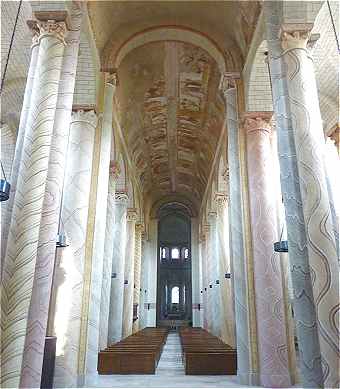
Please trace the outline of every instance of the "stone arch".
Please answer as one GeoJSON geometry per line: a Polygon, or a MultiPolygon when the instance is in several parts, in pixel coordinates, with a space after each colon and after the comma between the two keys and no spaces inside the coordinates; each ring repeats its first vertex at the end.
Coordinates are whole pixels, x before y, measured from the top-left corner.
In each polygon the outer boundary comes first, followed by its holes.
{"type": "Polygon", "coordinates": [[[178,204],[182,206],[187,209],[188,215],[191,217],[195,217],[197,214],[197,210],[195,206],[190,199],[186,198],[182,196],[172,195],[167,195],[169,196],[165,196],[162,198],[157,200],[152,204],[150,212],[150,218],[157,218],[159,210],[164,206],[171,203],[178,204]]]}
{"type": "MultiPolygon", "coordinates": [[[[117,69],[123,60],[132,50],[150,43],[162,41],[178,41],[192,44],[192,45],[200,47],[206,51],[217,63],[222,75],[227,69],[227,62],[222,50],[215,42],[205,35],[200,32],[187,28],[175,26],[163,26],[161,27],[156,27],[144,30],[132,36],[128,39],[115,51],[111,51],[111,42],[109,42],[104,51],[103,60],[103,70],[117,69]]],[[[227,53],[230,57],[231,67],[234,67],[235,60],[231,51],[227,53]]]]}

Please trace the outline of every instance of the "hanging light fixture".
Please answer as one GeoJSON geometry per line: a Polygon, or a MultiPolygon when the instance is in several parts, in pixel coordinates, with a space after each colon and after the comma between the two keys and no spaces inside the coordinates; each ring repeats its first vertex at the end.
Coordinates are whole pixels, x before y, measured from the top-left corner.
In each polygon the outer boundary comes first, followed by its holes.
{"type": "Polygon", "coordinates": [[[0,160],[3,178],[0,182],[0,201],[6,201],[9,199],[10,191],[10,183],[7,181],[5,173],[2,162],[0,160]]]}
{"type": "Polygon", "coordinates": [[[288,252],[288,241],[286,240],[282,240],[283,233],[284,229],[284,225],[283,224],[280,237],[280,241],[276,242],[274,242],[274,252],[288,252]]]}

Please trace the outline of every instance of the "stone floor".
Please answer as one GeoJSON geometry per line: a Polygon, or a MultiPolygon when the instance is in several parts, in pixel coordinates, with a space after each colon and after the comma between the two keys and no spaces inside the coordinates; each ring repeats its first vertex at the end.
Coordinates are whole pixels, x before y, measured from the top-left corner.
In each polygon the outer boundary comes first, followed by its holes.
{"type": "Polygon", "coordinates": [[[185,388],[235,388],[248,387],[237,384],[237,376],[186,376],[184,372],[184,367],[181,358],[181,349],[179,337],[178,333],[169,333],[168,337],[161,356],[155,375],[90,375],[86,377],[85,387],[114,388],[131,388],[135,387],[146,388],[174,388],[178,387],[185,388]]]}

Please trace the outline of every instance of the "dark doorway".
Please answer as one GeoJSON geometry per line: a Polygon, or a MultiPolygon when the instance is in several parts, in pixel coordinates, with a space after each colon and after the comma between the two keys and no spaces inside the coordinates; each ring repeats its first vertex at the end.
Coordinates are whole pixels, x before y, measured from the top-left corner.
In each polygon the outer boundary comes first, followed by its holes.
{"type": "Polygon", "coordinates": [[[158,228],[158,259],[157,302],[157,326],[177,326],[190,325],[192,318],[191,254],[191,224],[190,217],[180,205],[166,205],[160,212],[158,228]]]}

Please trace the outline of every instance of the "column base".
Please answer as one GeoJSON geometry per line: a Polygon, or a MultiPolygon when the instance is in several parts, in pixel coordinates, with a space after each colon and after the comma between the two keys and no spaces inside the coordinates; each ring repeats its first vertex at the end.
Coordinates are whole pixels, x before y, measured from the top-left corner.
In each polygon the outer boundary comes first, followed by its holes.
{"type": "Polygon", "coordinates": [[[277,388],[284,388],[291,387],[292,385],[291,377],[288,375],[282,375],[278,374],[276,375],[272,375],[260,374],[259,377],[259,384],[264,387],[277,388]]]}
{"type": "Polygon", "coordinates": [[[259,378],[258,373],[246,372],[239,372],[238,370],[237,375],[237,377],[239,382],[241,385],[254,386],[258,386],[259,380],[259,378]]]}

